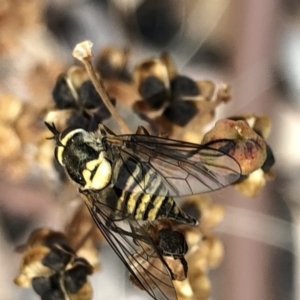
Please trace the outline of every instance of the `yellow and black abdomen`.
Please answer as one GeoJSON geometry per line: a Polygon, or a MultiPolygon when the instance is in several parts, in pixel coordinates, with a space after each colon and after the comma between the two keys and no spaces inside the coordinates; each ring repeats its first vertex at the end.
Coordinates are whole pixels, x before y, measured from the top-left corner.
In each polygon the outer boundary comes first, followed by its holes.
{"type": "Polygon", "coordinates": [[[113,188],[118,196],[118,200],[116,204],[116,211],[124,211],[126,215],[131,215],[134,219],[139,220],[152,221],[158,219],[162,219],[171,218],[175,219],[180,222],[191,224],[195,224],[198,222],[196,220],[182,211],[172,197],[146,194],[138,194],[125,191],[118,190],[117,188],[113,188]]]}

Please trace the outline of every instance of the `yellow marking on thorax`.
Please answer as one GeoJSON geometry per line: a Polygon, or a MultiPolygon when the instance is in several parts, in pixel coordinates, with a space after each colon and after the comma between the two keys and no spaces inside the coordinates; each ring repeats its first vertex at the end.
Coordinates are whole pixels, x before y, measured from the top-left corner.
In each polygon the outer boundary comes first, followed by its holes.
{"type": "Polygon", "coordinates": [[[89,189],[100,190],[104,188],[108,185],[111,180],[112,172],[112,168],[110,162],[105,159],[104,156],[104,152],[100,152],[98,159],[92,160],[86,163],[86,167],[83,171],[82,174],[84,178],[86,183],[84,187],[84,189],[89,189]],[[93,170],[97,170],[94,173],[92,178],[91,178],[93,170]]]}
{"type": "Polygon", "coordinates": [[[91,171],[92,171],[101,164],[102,160],[100,162],[99,157],[98,159],[92,160],[86,163],[86,169],[90,170],[91,171]]]}

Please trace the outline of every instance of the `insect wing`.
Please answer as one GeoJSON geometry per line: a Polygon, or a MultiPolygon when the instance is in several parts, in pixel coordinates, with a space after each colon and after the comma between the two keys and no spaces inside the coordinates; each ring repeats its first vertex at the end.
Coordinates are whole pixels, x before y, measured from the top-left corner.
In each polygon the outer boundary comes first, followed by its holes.
{"type": "Polygon", "coordinates": [[[107,139],[111,144],[123,142],[119,150],[118,157],[115,157],[112,180],[113,184],[118,188],[136,193],[143,193],[166,196],[184,196],[209,192],[225,187],[237,181],[240,177],[240,167],[237,161],[227,154],[204,145],[200,145],[157,137],[144,135],[126,135],[122,136],[110,137],[107,139]]]}
{"type": "Polygon", "coordinates": [[[88,198],[94,199],[87,199],[88,204],[88,208],[97,226],[109,244],[129,271],[134,284],[147,292],[152,299],[177,300],[176,292],[173,285],[169,271],[163,258],[141,224],[130,216],[121,218],[106,205],[101,203],[101,199],[98,199],[98,194],[88,190],[88,198]],[[94,206],[89,204],[94,202],[94,206]]]}

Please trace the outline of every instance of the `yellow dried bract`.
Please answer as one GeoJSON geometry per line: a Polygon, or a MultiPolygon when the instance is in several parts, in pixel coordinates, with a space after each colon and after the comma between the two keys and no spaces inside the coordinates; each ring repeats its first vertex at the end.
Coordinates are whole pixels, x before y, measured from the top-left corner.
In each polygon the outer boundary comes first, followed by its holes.
{"type": "Polygon", "coordinates": [[[107,63],[109,63],[110,67],[120,72],[126,69],[129,58],[129,48],[121,49],[114,47],[107,47],[102,49],[99,53],[98,60],[98,64],[102,64],[100,63],[104,61],[107,63]]]}
{"type": "Polygon", "coordinates": [[[143,61],[135,66],[133,73],[134,82],[138,88],[144,80],[151,76],[155,77],[163,83],[166,89],[169,89],[170,85],[170,80],[177,75],[177,71],[175,65],[170,57],[167,53],[163,53],[160,58],[154,58],[143,61]]]}
{"type": "Polygon", "coordinates": [[[265,115],[247,114],[244,115],[231,117],[230,119],[235,120],[245,120],[252,129],[259,134],[265,139],[269,137],[271,130],[271,121],[269,117],[265,115]]]}
{"type": "MultiPolygon", "coordinates": [[[[69,68],[66,73],[61,75],[62,76],[63,76],[67,79],[68,87],[73,91],[78,89],[82,84],[84,82],[90,79],[89,78],[89,77],[85,69],[85,68],[78,66],[74,65],[69,68]]],[[[78,95],[74,95],[75,100],[77,96],[78,95]]]]}
{"type": "Polygon", "coordinates": [[[266,182],[266,178],[265,174],[262,169],[258,169],[250,174],[249,175],[246,179],[241,182],[234,185],[235,188],[245,196],[248,197],[254,197],[258,195],[261,190],[261,188],[265,186],[266,182]]]}
{"type": "Polygon", "coordinates": [[[21,263],[20,270],[20,274],[14,279],[14,283],[20,286],[25,287],[30,287],[32,278],[39,276],[48,276],[52,274],[52,270],[42,264],[42,260],[49,252],[49,248],[45,246],[40,245],[35,247],[27,249],[24,254],[21,263]]]}

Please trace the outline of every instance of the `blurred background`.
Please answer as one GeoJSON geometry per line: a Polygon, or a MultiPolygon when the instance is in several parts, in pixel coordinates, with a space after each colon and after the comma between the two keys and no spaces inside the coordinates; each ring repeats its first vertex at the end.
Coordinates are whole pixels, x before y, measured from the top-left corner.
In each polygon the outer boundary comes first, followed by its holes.
{"type": "MultiPolygon", "coordinates": [[[[300,209],[298,196],[300,192],[300,55],[300,2],[296,0],[166,0],[162,1],[152,0],[43,0],[0,0],[0,124],[9,112],[3,104],[4,96],[15,97],[38,108],[51,99],[51,92],[58,74],[66,70],[73,62],[71,52],[76,43],[88,39],[93,40],[95,53],[105,46],[130,47],[131,56],[136,61],[168,51],[172,56],[180,72],[196,79],[209,79],[215,82],[226,82],[232,86],[233,101],[217,109],[217,118],[248,113],[265,114],[272,119],[272,130],[268,142],[276,156],[275,179],[268,182],[259,195],[250,199],[243,196],[231,187],[212,195],[214,201],[224,204],[226,212],[224,220],[216,229],[225,246],[225,255],[221,266],[209,273],[212,280],[212,300],[300,300],[300,209]]],[[[4,300],[19,299],[39,299],[32,291],[17,287],[12,282],[17,273],[21,256],[14,251],[15,247],[26,240],[30,232],[37,227],[48,226],[54,229],[61,228],[65,217],[59,202],[37,180],[41,176],[34,163],[22,158],[14,158],[14,165],[9,160],[9,145],[15,143],[11,132],[3,130],[0,138],[2,173],[0,185],[0,242],[0,277],[1,283],[0,298],[4,300]],[[22,177],[23,168],[32,168],[33,175],[30,179],[22,177]]],[[[126,287],[118,268],[120,264],[113,257],[109,249],[104,247],[101,254],[102,271],[92,277],[95,299],[134,299],[135,294],[126,287]]],[[[29,120],[25,118],[19,126],[28,127],[33,132],[24,132],[25,140],[30,140],[35,133],[29,120]]],[[[27,157],[31,157],[32,147],[29,143],[20,150],[27,157]]]]}

